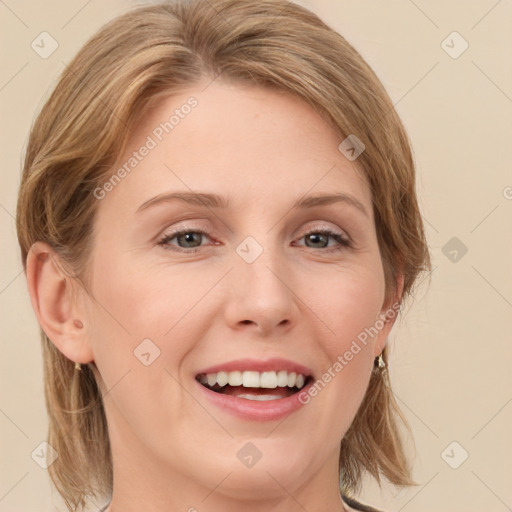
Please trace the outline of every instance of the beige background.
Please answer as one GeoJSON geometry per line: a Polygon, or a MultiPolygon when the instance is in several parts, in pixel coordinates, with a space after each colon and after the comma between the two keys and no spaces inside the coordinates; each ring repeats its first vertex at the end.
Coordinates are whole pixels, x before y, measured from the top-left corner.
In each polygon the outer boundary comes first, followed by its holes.
{"type": "MultiPolygon", "coordinates": [[[[392,333],[392,376],[399,401],[414,430],[417,450],[413,475],[420,486],[399,492],[391,487],[380,490],[370,481],[362,494],[363,500],[387,511],[421,512],[428,511],[502,512],[512,509],[512,376],[511,320],[512,316],[512,63],[512,3],[508,0],[441,1],[411,0],[301,0],[339,31],[359,50],[383,81],[411,136],[419,174],[418,189],[434,263],[430,286],[422,286],[404,320],[392,333]],[[455,30],[469,43],[468,49],[457,58],[450,57],[440,44],[455,30]],[[469,249],[466,254],[453,263],[450,245],[442,250],[453,236],[469,249]],[[470,457],[455,470],[447,464],[459,463],[466,450],[470,457]],[[454,440],[458,444],[441,455],[454,440]]],[[[37,512],[64,509],[55,492],[52,496],[47,473],[32,460],[31,453],[47,436],[38,327],[29,301],[15,237],[14,216],[22,153],[33,117],[64,67],[83,43],[100,25],[135,4],[127,0],[94,0],[50,1],[6,0],[0,2],[2,47],[0,89],[2,156],[0,198],[0,233],[2,252],[0,275],[1,348],[0,441],[1,445],[0,512],[37,512]],[[43,59],[30,48],[33,40],[44,30],[58,40],[59,48],[47,59],[43,59]]],[[[451,53],[461,48],[461,40],[448,38],[451,53]]]]}

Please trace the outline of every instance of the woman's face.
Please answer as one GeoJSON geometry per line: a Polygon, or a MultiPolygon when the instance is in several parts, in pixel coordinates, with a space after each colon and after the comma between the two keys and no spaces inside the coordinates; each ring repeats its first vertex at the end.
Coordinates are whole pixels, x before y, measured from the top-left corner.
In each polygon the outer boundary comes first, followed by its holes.
{"type": "Polygon", "coordinates": [[[381,352],[392,321],[372,337],[364,334],[371,326],[380,325],[389,305],[384,304],[384,277],[374,223],[370,190],[362,175],[337,147],[343,141],[308,105],[290,96],[259,88],[226,84],[218,80],[205,88],[206,82],[149,110],[133,133],[128,148],[110,175],[117,175],[99,191],[89,285],[83,321],[101,379],[114,456],[115,478],[132,474],[130,482],[171,491],[169,481],[196,486],[200,497],[215,488],[215,495],[256,497],[262,488],[276,497],[328,479],[336,485],[340,441],[351,423],[366,391],[375,356],[381,352]],[[292,371],[307,378],[300,394],[301,377],[293,378],[292,371]],[[338,201],[317,198],[338,195],[338,201]]]}

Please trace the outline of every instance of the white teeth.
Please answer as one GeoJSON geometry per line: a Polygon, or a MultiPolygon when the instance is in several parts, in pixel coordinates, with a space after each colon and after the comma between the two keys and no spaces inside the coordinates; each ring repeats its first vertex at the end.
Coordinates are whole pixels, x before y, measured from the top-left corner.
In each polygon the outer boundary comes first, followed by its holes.
{"type": "Polygon", "coordinates": [[[277,386],[280,387],[286,387],[288,384],[288,375],[287,371],[282,370],[277,373],[277,386]]]}
{"type": "Polygon", "coordinates": [[[261,373],[260,382],[260,387],[265,388],[272,389],[277,387],[277,375],[275,371],[271,371],[269,372],[265,372],[261,373]]]}
{"type": "Polygon", "coordinates": [[[228,382],[228,374],[225,372],[222,371],[217,373],[217,377],[216,379],[217,383],[221,386],[225,386],[228,382]]]}
{"type": "MultiPolygon", "coordinates": [[[[211,387],[217,384],[222,387],[228,384],[231,386],[242,386],[248,388],[260,388],[273,389],[279,387],[296,387],[300,389],[304,386],[307,376],[293,372],[288,373],[285,369],[277,372],[275,371],[260,372],[254,371],[235,371],[229,372],[221,371],[217,373],[203,374],[199,374],[199,380],[202,384],[206,384],[211,387]]],[[[272,395],[266,395],[268,399],[273,399],[281,397],[272,398],[272,395]]],[[[255,401],[261,399],[252,397],[255,401]]]]}
{"type": "Polygon", "coordinates": [[[281,396],[271,395],[255,395],[245,394],[241,394],[237,396],[239,397],[237,398],[242,398],[250,400],[260,401],[264,401],[280,399],[282,398],[281,396]]]}
{"type": "Polygon", "coordinates": [[[260,376],[259,372],[251,371],[244,371],[242,375],[243,381],[242,385],[245,387],[257,388],[260,387],[260,376]]]}
{"type": "Polygon", "coordinates": [[[230,386],[241,386],[243,382],[242,373],[243,372],[238,371],[228,372],[228,382],[230,386]]]}

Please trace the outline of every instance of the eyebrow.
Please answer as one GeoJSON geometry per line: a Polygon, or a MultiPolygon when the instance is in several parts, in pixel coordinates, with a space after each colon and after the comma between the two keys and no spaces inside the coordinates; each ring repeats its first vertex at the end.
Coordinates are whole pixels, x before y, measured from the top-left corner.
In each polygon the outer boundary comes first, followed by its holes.
{"type": "MultiPolygon", "coordinates": [[[[143,211],[152,206],[159,204],[171,202],[175,200],[181,201],[190,204],[219,209],[228,209],[231,203],[230,199],[224,197],[216,194],[195,192],[173,192],[159,195],[152,198],[144,202],[137,210],[137,212],[143,211]]],[[[345,193],[336,193],[334,194],[320,194],[303,197],[298,200],[292,205],[292,209],[305,209],[332,204],[340,202],[348,204],[354,207],[369,218],[369,214],[363,204],[355,196],[345,193]]]]}

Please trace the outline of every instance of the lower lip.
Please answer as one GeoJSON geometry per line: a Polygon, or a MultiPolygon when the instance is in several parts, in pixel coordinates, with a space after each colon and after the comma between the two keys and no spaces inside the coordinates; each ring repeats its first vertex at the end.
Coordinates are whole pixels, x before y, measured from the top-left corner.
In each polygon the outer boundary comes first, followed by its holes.
{"type": "Polygon", "coordinates": [[[312,383],[305,386],[298,392],[288,397],[264,401],[259,401],[240,398],[215,392],[207,388],[197,381],[197,385],[200,387],[206,398],[219,408],[240,418],[252,421],[269,421],[281,419],[296,411],[305,405],[298,398],[305,392],[307,392],[312,383]]]}

